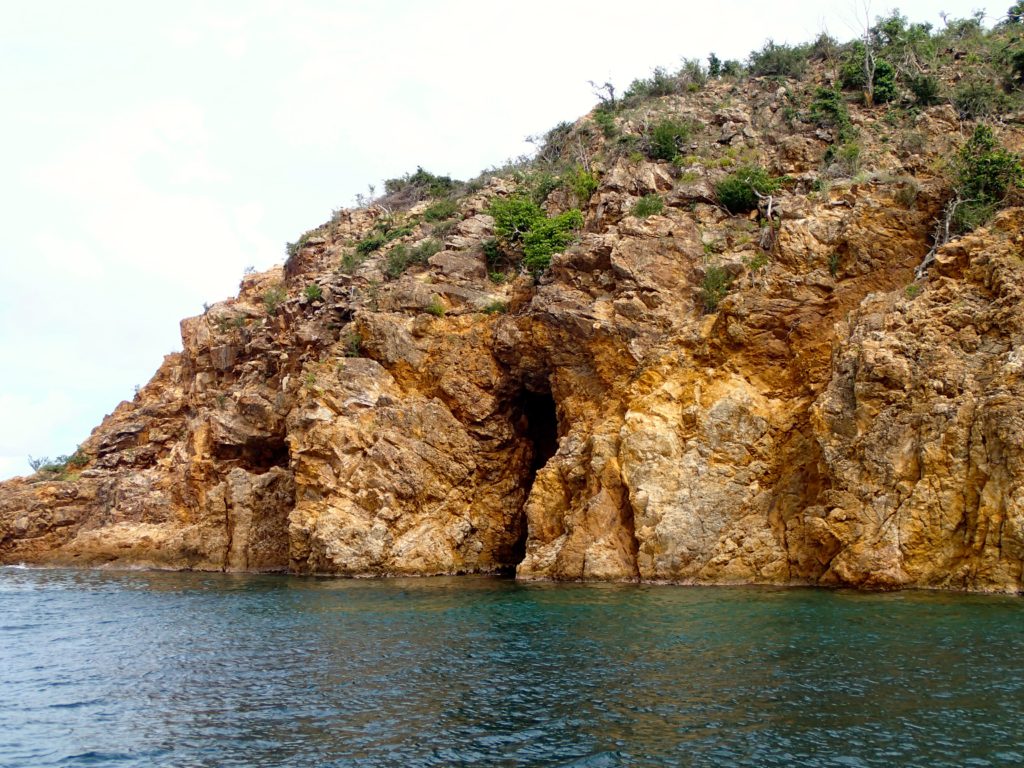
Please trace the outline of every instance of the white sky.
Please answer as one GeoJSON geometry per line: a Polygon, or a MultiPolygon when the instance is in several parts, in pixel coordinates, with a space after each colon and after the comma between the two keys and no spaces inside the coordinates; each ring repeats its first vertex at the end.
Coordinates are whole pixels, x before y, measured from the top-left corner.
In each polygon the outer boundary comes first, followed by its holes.
{"type": "MultiPolygon", "coordinates": [[[[149,379],[167,352],[180,349],[178,320],[234,293],[246,265],[264,269],[282,260],[284,244],[322,222],[373,183],[422,167],[464,179],[529,149],[522,139],[587,112],[596,100],[587,81],[612,79],[621,89],[659,64],[674,69],[682,57],[744,58],[768,38],[791,43],[808,41],[824,28],[843,41],[856,35],[860,2],[725,0],[717,3],[520,0],[514,4],[464,0],[348,2],[283,0],[146,2],[138,0],[0,0],[0,170],[0,478],[28,473],[27,456],[69,454],[116,405],[149,379]]],[[[982,8],[994,19],[1012,2],[913,1],[898,5],[911,20],[939,24],[942,9],[956,19],[982,8]]],[[[872,16],[892,7],[875,1],[872,16]]]]}

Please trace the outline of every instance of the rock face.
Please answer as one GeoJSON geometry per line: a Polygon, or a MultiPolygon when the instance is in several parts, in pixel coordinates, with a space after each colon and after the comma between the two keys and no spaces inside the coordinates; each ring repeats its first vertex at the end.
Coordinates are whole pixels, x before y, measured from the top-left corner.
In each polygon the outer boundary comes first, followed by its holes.
{"type": "Polygon", "coordinates": [[[834,358],[832,381],[812,408],[812,422],[833,486],[821,497],[827,510],[820,535],[837,552],[823,578],[828,582],[887,587],[915,584],[956,587],[982,585],[1020,587],[1024,540],[1024,362],[1022,262],[1024,211],[1017,209],[1002,215],[988,232],[967,237],[940,252],[927,290],[912,300],[898,294],[874,295],[864,301],[842,332],[841,345],[834,358]]]}
{"type": "MultiPolygon", "coordinates": [[[[1008,208],[985,228],[941,247],[925,280],[913,282],[949,184],[930,169],[954,147],[949,107],[929,108],[904,129],[921,138],[908,153],[878,111],[854,111],[871,176],[822,184],[829,136],[811,125],[784,121],[783,99],[773,83],[752,80],[739,87],[744,108],[719,108],[725,85],[659,101],[659,108],[704,124],[689,170],[613,155],[588,116],[573,127],[602,183],[584,207],[586,228],[539,279],[524,273],[500,284],[490,280],[483,245],[493,234],[487,203],[515,191],[517,182],[496,177],[460,201],[457,219],[440,230],[423,219],[424,202],[397,216],[380,207],[342,212],[303,241],[284,268],[244,278],[239,295],[182,324],[183,353],[168,356],[152,381],[105,420],[81,447],[89,461],[79,470],[0,483],[0,562],[368,575],[512,572],[521,578],[915,587],[1008,591],[1024,589],[1024,208],[1008,208]],[[770,222],[731,215],[712,204],[714,183],[736,156],[793,177],[770,222]],[[702,289],[713,269],[731,278],[730,292],[707,314],[702,289]],[[361,262],[352,248],[375,228],[399,235],[361,262]],[[388,264],[433,238],[436,252],[395,277],[388,264]],[[663,196],[663,212],[641,220],[629,213],[647,193],[663,196]],[[916,198],[902,193],[912,174],[916,198]]],[[[570,196],[559,189],[545,203],[552,214],[570,207],[570,196]]],[[[1022,137],[1006,128],[1004,142],[1018,148],[1022,137]]]]}

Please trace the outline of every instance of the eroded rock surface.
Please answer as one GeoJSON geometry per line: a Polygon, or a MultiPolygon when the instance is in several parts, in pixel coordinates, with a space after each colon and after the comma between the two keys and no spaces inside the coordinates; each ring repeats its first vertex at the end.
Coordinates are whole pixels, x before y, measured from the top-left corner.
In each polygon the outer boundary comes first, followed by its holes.
{"type": "MultiPolygon", "coordinates": [[[[152,381],[105,420],[82,446],[88,464],[57,478],[43,475],[0,483],[0,562],[131,566],[361,575],[511,572],[524,579],[584,579],[1021,590],[1024,558],[1024,261],[1024,210],[1011,207],[984,229],[942,247],[926,279],[914,282],[948,183],[928,170],[953,147],[948,106],[926,109],[912,127],[924,139],[906,152],[872,112],[855,112],[875,176],[814,192],[830,137],[815,127],[782,121],[783,102],[772,82],[744,83],[743,107],[720,107],[720,84],[660,105],[705,124],[689,170],[623,157],[602,162],[600,131],[584,133],[601,185],[584,208],[585,230],[538,281],[528,274],[493,283],[482,245],[494,234],[486,203],[517,189],[510,179],[495,179],[460,201],[458,218],[439,235],[422,217],[425,202],[398,216],[409,229],[364,260],[353,259],[353,246],[390,214],[380,208],[344,211],[304,240],[284,268],[244,278],[239,295],[182,324],[183,352],[168,357],[152,381]],[[713,184],[736,153],[795,179],[774,201],[775,224],[729,214],[712,204],[713,184]],[[438,237],[437,251],[399,275],[389,274],[389,254],[438,237]],[[701,288],[711,268],[726,270],[733,287],[708,314],[701,288]],[[629,211],[644,194],[662,194],[664,212],[639,220],[629,211]],[[896,194],[911,174],[918,191],[913,201],[896,194]]],[[[555,214],[573,203],[560,191],[546,205],[555,214]]],[[[1001,138],[1020,147],[1020,136],[1008,127],[1001,138]]]]}

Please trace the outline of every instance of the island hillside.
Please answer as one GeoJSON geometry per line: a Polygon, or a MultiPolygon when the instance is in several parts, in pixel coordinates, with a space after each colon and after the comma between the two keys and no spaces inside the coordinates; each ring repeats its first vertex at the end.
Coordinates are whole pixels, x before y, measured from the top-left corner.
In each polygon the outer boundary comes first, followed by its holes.
{"type": "Polygon", "coordinates": [[[464,182],[422,169],[388,181],[383,196],[343,210],[288,245],[284,266],[243,276],[238,295],[180,323],[184,351],[167,356],[153,379],[103,421],[73,455],[40,465],[35,475],[0,483],[0,562],[365,576],[514,572],[518,578],[1022,591],[1024,559],[1024,214],[1020,157],[1024,142],[1024,3],[989,30],[976,18],[949,21],[939,30],[891,14],[851,43],[823,36],[804,46],[768,43],[745,61],[686,60],[677,72],[658,69],[623,91],[598,83],[593,112],[549,131],[534,154],[464,182]]]}

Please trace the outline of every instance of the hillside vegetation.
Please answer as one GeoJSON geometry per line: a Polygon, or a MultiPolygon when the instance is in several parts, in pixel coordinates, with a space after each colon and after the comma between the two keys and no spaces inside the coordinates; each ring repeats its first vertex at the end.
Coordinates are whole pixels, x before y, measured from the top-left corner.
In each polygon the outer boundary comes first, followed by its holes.
{"type": "Polygon", "coordinates": [[[878,19],[860,39],[841,43],[824,35],[804,45],[766,44],[743,61],[684,59],[678,71],[656,69],[621,92],[611,83],[597,84],[594,110],[539,137],[536,152],[463,182],[419,167],[289,244],[284,267],[243,276],[239,295],[182,322],[183,353],[168,356],[155,378],[103,422],[72,456],[40,463],[35,476],[0,484],[0,562],[151,565],[183,568],[372,575],[515,571],[516,577],[1024,591],[1024,221],[1021,156],[1024,145],[1024,8],[1018,3],[990,30],[975,16],[928,28],[896,13],[878,19]]]}

